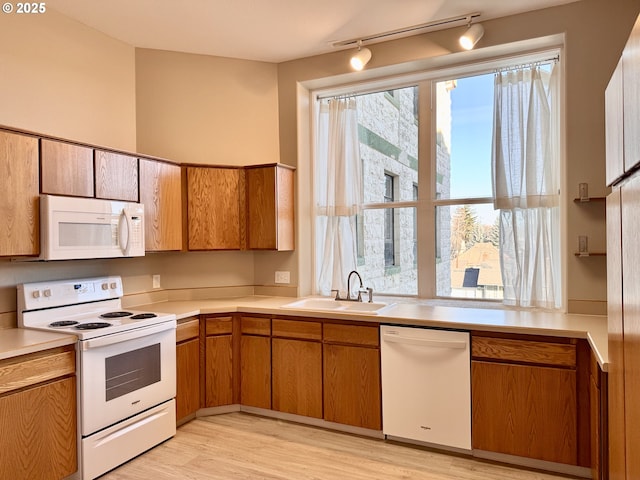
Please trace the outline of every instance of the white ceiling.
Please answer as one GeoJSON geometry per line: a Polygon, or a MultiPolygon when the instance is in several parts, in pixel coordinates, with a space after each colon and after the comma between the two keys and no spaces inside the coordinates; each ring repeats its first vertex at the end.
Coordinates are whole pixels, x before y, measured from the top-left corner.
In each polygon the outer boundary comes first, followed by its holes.
{"type": "Polygon", "coordinates": [[[126,43],[138,47],[186,52],[270,62],[280,62],[334,51],[333,42],[366,36],[475,12],[481,13],[480,20],[499,17],[571,2],[577,0],[47,0],[47,6],[126,43]]]}

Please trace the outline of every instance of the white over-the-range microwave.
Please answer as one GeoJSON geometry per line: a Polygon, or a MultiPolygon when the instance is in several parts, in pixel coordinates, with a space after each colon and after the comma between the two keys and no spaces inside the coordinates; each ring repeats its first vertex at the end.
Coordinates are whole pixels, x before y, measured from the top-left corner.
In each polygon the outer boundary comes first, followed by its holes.
{"type": "Polygon", "coordinates": [[[144,225],[144,206],[138,203],[97,199],[48,195],[40,195],[41,253],[39,259],[48,260],[90,259],[144,256],[145,252],[144,225]]]}

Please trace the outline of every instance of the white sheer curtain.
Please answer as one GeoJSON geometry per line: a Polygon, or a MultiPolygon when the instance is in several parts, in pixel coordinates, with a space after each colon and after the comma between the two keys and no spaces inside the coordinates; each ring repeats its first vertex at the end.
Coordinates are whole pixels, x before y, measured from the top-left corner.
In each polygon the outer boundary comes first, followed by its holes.
{"type": "Polygon", "coordinates": [[[323,99],[320,104],[316,142],[314,180],[316,227],[316,246],[315,250],[316,282],[318,293],[328,296],[333,288],[339,290],[343,296],[347,290],[347,276],[349,272],[356,269],[357,263],[356,228],[356,215],[359,211],[362,200],[361,164],[359,150],[356,102],[355,98],[323,99]]]}
{"type": "Polygon", "coordinates": [[[559,190],[560,182],[559,147],[559,90],[558,69],[553,64],[551,73],[536,65],[497,73],[495,79],[494,133],[492,159],[494,206],[500,210],[500,250],[505,304],[527,307],[561,308],[560,235],[559,190]]]}

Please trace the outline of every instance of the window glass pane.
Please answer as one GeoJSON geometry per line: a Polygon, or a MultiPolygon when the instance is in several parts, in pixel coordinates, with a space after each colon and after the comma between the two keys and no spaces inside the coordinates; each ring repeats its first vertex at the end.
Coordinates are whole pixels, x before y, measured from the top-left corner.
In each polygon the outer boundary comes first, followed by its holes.
{"type": "Polygon", "coordinates": [[[368,209],[363,211],[362,217],[362,235],[363,253],[358,269],[366,286],[373,287],[374,293],[400,294],[417,295],[417,266],[415,260],[415,208],[368,209]],[[391,220],[392,229],[387,232],[388,218],[391,220]],[[388,261],[390,255],[392,262],[388,261]]]}
{"type": "Polygon", "coordinates": [[[436,87],[436,155],[437,159],[436,172],[436,190],[438,197],[444,199],[492,197],[491,170],[491,152],[492,140],[494,75],[490,73],[476,76],[437,82],[436,87]]]}
{"type": "Polygon", "coordinates": [[[390,187],[394,190],[392,198],[396,201],[413,201],[413,187],[418,181],[418,123],[417,112],[418,90],[416,86],[357,96],[358,132],[362,162],[363,186],[363,203],[383,203],[389,192],[388,175],[394,179],[390,187]]]}
{"type": "Polygon", "coordinates": [[[436,259],[436,292],[438,296],[487,299],[503,299],[503,288],[500,264],[499,237],[499,211],[493,209],[493,204],[477,204],[475,205],[461,205],[436,207],[436,242],[439,255],[436,259]]]}

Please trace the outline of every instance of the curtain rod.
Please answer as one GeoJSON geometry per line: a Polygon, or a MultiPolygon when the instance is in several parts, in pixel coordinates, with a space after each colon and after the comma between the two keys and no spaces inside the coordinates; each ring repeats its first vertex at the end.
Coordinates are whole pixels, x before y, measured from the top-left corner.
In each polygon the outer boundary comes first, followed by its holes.
{"type": "Polygon", "coordinates": [[[516,70],[538,64],[556,63],[560,60],[559,54],[555,56],[547,59],[536,60],[526,63],[515,65],[510,65],[494,69],[494,73],[506,72],[507,71],[516,70]]]}
{"type": "Polygon", "coordinates": [[[480,16],[479,11],[461,16],[452,17],[416,25],[386,32],[359,37],[331,43],[333,47],[341,47],[354,45],[358,45],[359,40],[363,44],[395,36],[408,36],[418,34],[420,30],[432,29],[433,31],[448,28],[459,25],[450,25],[453,24],[470,24],[473,19],[480,16]]]}

